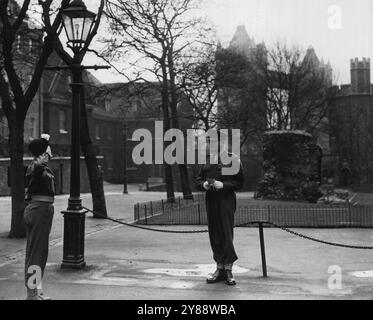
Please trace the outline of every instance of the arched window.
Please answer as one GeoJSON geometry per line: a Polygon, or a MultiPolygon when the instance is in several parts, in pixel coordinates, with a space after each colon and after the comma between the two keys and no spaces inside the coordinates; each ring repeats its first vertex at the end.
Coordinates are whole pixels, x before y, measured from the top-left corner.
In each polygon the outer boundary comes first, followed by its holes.
{"type": "Polygon", "coordinates": [[[67,134],[67,120],[66,111],[62,109],[60,109],[59,112],[59,133],[63,134],[67,134]]]}
{"type": "Polygon", "coordinates": [[[110,97],[106,97],[104,101],[105,101],[105,109],[106,111],[110,111],[111,109],[111,101],[110,97]]]}
{"type": "Polygon", "coordinates": [[[101,139],[100,136],[100,128],[98,124],[96,124],[95,129],[95,136],[96,140],[100,140],[101,139]]]}
{"type": "Polygon", "coordinates": [[[107,129],[107,139],[109,140],[113,140],[113,131],[112,126],[109,125],[107,129]]]}
{"type": "Polygon", "coordinates": [[[29,124],[29,137],[32,138],[36,138],[36,119],[33,117],[31,117],[29,121],[30,121],[29,124]]]}

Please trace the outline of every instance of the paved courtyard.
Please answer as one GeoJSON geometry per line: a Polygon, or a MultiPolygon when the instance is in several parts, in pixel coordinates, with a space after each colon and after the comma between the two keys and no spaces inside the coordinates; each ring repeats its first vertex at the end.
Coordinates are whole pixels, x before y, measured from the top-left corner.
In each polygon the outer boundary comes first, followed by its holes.
{"type": "MultiPolygon", "coordinates": [[[[204,278],[215,268],[212,262],[207,234],[183,234],[157,233],[119,225],[111,222],[87,218],[86,250],[85,254],[87,265],[86,270],[76,271],[60,270],[62,255],[62,219],[59,212],[66,204],[67,196],[59,196],[56,202],[56,212],[52,234],[50,252],[44,285],[45,292],[54,299],[184,299],[191,300],[226,299],[373,299],[373,251],[348,249],[332,247],[298,238],[277,229],[264,229],[267,254],[268,279],[261,278],[261,261],[257,228],[239,228],[235,230],[235,243],[239,259],[236,264],[234,271],[238,285],[230,288],[223,283],[207,285],[204,278]]],[[[24,299],[23,272],[24,250],[24,240],[5,239],[6,231],[9,226],[4,215],[10,215],[5,210],[8,198],[1,198],[0,222],[1,237],[0,242],[0,299],[24,299]]],[[[114,188],[114,190],[107,190],[107,199],[110,215],[128,222],[133,219],[133,203],[146,199],[159,199],[162,194],[137,192],[135,188],[126,196],[114,188]]],[[[360,245],[373,245],[373,231],[369,229],[298,229],[299,232],[329,241],[360,245]]],[[[169,230],[204,230],[206,226],[162,226],[157,228],[169,230]]],[[[84,204],[89,206],[89,195],[83,195],[84,204]]]]}

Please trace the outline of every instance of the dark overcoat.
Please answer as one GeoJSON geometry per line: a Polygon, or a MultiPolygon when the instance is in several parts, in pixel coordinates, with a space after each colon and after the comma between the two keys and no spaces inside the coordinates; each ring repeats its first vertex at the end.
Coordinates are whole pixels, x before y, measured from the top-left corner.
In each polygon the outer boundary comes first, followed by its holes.
{"type": "Polygon", "coordinates": [[[206,206],[210,242],[213,253],[213,257],[216,263],[221,264],[231,264],[238,259],[233,244],[234,214],[236,210],[236,191],[242,188],[244,181],[243,171],[241,163],[238,174],[232,175],[222,175],[223,164],[207,164],[202,166],[196,181],[197,188],[201,191],[206,191],[206,206]],[[213,178],[223,183],[223,188],[219,190],[209,189],[207,192],[202,185],[209,178],[213,178]]]}

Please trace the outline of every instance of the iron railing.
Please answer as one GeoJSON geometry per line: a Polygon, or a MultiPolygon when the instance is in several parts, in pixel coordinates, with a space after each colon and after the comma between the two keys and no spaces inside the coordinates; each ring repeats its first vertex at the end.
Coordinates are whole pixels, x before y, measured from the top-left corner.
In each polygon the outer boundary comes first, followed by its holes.
{"type": "MultiPolygon", "coordinates": [[[[277,204],[251,204],[246,201],[237,200],[237,209],[235,215],[235,225],[240,225],[250,221],[268,221],[285,227],[330,228],[342,227],[367,228],[373,228],[373,206],[363,205],[358,205],[354,206],[347,203],[343,205],[305,204],[289,204],[285,203],[277,204]]],[[[199,193],[194,195],[194,200],[185,200],[181,198],[177,198],[174,203],[169,203],[164,200],[135,204],[134,211],[134,216],[136,223],[140,224],[155,225],[207,225],[207,218],[204,198],[204,194],[199,193]]]]}

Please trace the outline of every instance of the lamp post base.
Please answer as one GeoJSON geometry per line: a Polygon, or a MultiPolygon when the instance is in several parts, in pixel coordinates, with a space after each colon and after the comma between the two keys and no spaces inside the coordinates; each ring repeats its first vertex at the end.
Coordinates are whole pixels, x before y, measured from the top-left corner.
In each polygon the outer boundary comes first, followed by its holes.
{"type": "Polygon", "coordinates": [[[64,227],[63,250],[63,260],[61,266],[62,269],[83,269],[86,265],[84,258],[84,251],[85,229],[85,215],[87,211],[83,209],[75,210],[67,209],[66,211],[62,211],[64,218],[64,227]]]}
{"type": "Polygon", "coordinates": [[[86,267],[86,263],[83,257],[83,260],[79,262],[67,262],[63,261],[61,265],[61,269],[69,269],[80,270],[85,268],[86,267]]]}

